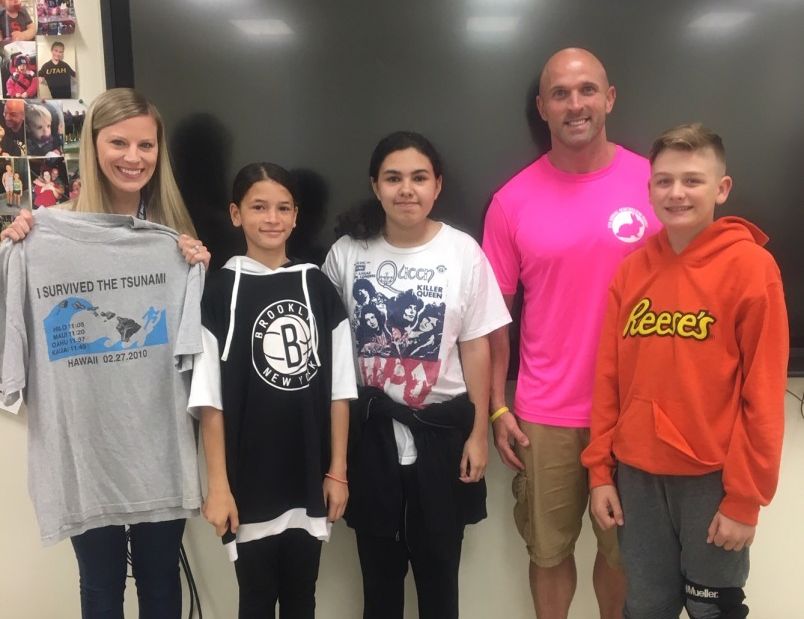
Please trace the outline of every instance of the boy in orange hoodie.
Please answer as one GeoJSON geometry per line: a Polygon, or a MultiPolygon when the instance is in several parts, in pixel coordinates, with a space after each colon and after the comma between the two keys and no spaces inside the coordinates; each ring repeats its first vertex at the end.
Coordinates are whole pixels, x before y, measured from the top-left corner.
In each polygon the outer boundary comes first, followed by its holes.
{"type": "Polygon", "coordinates": [[[629,581],[625,615],[629,619],[677,619],[684,605],[691,619],[739,619],[748,615],[742,588],[748,575],[748,547],[753,540],[760,507],[769,504],[777,484],[783,433],[783,403],[789,347],[787,318],[779,269],[763,246],[769,240],[755,225],[734,216],[714,220],[714,208],[726,201],[733,181],[725,172],[725,154],[720,136],[699,124],[677,126],[661,135],[651,147],[650,200],[664,229],[624,260],[610,287],[608,310],[599,350],[589,446],[582,454],[583,464],[589,469],[592,513],[603,529],[618,525],[622,557],[629,581]]]}

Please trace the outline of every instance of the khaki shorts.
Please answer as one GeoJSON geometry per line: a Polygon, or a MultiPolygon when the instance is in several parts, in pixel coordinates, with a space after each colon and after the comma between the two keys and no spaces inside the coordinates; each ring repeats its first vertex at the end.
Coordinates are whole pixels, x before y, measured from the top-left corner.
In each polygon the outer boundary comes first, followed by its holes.
{"type": "MultiPolygon", "coordinates": [[[[530,440],[530,447],[516,446],[516,453],[525,466],[525,471],[517,473],[513,482],[513,491],[516,502],[513,513],[516,525],[527,546],[531,561],[539,567],[555,567],[574,553],[575,544],[581,532],[583,515],[589,504],[588,478],[587,471],[580,462],[580,454],[589,442],[589,429],[557,427],[531,423],[518,419],[519,426],[530,440]]],[[[620,566],[616,527],[606,531],[601,530],[590,515],[599,550],[611,567],[620,566]]]]}

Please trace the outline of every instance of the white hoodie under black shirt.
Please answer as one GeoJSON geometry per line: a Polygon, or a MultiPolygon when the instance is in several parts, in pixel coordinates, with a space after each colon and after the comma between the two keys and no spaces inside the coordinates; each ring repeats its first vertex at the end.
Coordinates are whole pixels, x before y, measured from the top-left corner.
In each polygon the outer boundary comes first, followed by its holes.
{"type": "MultiPolygon", "coordinates": [[[[280,533],[289,528],[302,528],[318,539],[327,540],[331,529],[323,499],[322,482],[330,463],[330,401],[357,397],[350,326],[344,306],[328,278],[314,265],[289,263],[274,271],[243,255],[230,259],[223,269],[207,277],[202,303],[204,351],[195,361],[190,403],[191,411],[200,415],[200,407],[208,406],[223,410],[228,481],[237,506],[240,525],[235,540],[240,544],[280,533]]],[[[234,535],[223,536],[231,560],[238,557],[234,535]]]]}

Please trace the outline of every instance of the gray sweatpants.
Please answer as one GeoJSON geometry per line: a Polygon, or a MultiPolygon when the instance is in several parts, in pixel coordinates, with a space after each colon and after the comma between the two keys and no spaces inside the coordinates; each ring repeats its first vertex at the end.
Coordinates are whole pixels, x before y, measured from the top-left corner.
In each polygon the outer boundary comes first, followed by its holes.
{"type": "Polygon", "coordinates": [[[687,598],[685,588],[691,581],[706,597],[708,588],[742,588],[745,584],[749,569],[749,555],[747,547],[740,552],[728,551],[706,542],[708,528],[724,495],[721,473],[717,472],[701,476],[663,476],[653,475],[620,463],[617,469],[616,483],[623,509],[624,524],[618,531],[621,554],[628,580],[625,619],[677,619],[685,606],[692,619],[709,619],[721,616],[718,604],[687,598]]]}

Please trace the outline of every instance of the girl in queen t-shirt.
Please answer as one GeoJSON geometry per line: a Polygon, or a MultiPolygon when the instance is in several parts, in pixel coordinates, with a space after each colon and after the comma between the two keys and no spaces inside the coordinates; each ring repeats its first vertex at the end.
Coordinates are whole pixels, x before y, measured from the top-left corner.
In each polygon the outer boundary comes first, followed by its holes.
{"type": "Polygon", "coordinates": [[[405,575],[411,563],[416,581],[420,617],[458,618],[458,570],[464,526],[485,518],[485,486],[483,480],[487,459],[487,411],[490,381],[488,333],[511,321],[490,268],[477,243],[470,236],[429,216],[442,187],[441,159],[430,141],[413,132],[395,132],[379,141],[368,165],[371,186],[377,199],[342,216],[338,226],[343,235],[329,251],[324,267],[348,309],[356,341],[356,357],[362,388],[350,422],[349,501],[346,522],[355,529],[364,585],[364,619],[402,619],[405,575]]]}

